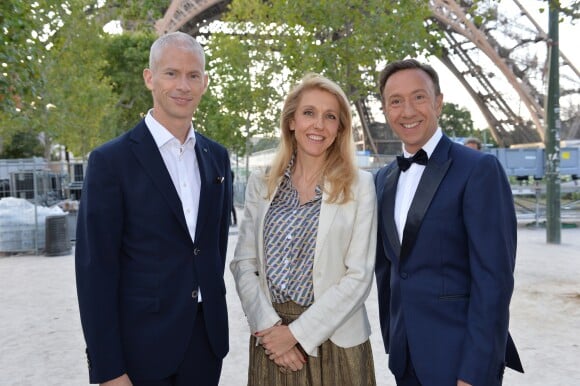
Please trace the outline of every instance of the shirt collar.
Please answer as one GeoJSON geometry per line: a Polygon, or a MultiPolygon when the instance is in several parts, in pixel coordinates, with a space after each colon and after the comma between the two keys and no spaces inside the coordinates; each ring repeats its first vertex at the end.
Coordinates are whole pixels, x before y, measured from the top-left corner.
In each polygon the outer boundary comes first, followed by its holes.
{"type": "MultiPolygon", "coordinates": [[[[439,126],[432,136],[427,142],[427,143],[422,146],[422,148],[427,154],[429,158],[430,158],[442,136],[442,130],[439,126]]],[[[403,145],[403,153],[405,157],[409,157],[414,155],[406,151],[405,147],[403,145]]]]}
{"type": "Polygon", "coordinates": [[[289,180],[291,179],[292,170],[295,160],[295,154],[293,154],[286,168],[283,176],[289,180]]]}
{"type": "MultiPolygon", "coordinates": [[[[158,148],[161,148],[169,142],[175,139],[175,140],[180,141],[172,134],[160,123],[153,117],[152,112],[153,109],[150,109],[147,114],[145,118],[145,122],[150,132],[151,133],[158,148]]],[[[196,142],[195,137],[195,132],[192,123],[187,137],[185,141],[186,144],[191,142],[194,147],[196,142]]]]}

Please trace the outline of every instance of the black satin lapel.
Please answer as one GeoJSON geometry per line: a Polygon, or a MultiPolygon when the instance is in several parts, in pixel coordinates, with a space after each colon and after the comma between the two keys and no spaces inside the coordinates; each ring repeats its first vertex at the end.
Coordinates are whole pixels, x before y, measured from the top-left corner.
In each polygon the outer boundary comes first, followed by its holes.
{"type": "Polygon", "coordinates": [[[506,347],[506,352],[505,356],[506,366],[512,369],[521,373],[524,373],[523,365],[522,364],[517,350],[514,342],[512,338],[510,333],[508,331],[508,339],[506,347]]]}
{"type": "Polygon", "coordinates": [[[143,168],[145,173],[149,175],[152,183],[161,194],[186,231],[187,227],[180,199],[157,146],[152,136],[146,126],[143,124],[137,127],[133,136],[132,149],[133,153],[139,161],[143,168]]]}
{"type": "Polygon", "coordinates": [[[451,159],[449,159],[440,165],[435,162],[430,162],[425,169],[422,176],[408,213],[406,223],[404,229],[403,238],[400,255],[401,259],[405,258],[410,252],[415,242],[422,220],[439,186],[452,162],[451,159]]]}
{"type": "Polygon", "coordinates": [[[397,167],[393,167],[388,170],[384,188],[382,211],[383,221],[389,242],[394,252],[399,256],[400,250],[400,243],[394,217],[394,211],[398,179],[400,171],[397,167]]]}

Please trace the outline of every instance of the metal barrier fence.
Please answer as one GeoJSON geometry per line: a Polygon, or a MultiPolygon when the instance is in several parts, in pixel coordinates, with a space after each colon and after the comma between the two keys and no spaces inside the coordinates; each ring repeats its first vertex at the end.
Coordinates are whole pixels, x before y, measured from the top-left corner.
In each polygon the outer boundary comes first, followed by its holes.
{"type": "MultiPolygon", "coordinates": [[[[514,149],[496,148],[484,150],[496,156],[504,168],[508,176],[526,177],[530,176],[537,180],[543,179],[545,172],[545,149],[541,148],[518,148],[514,149]]],[[[575,180],[580,174],[580,147],[567,147],[560,149],[560,167],[559,174],[572,176],[575,180]]]]}
{"type": "Polygon", "coordinates": [[[76,199],[80,197],[85,166],[82,161],[67,162],[63,161],[49,162],[41,158],[32,158],[28,159],[18,159],[0,160],[0,254],[27,253],[34,253],[39,254],[50,248],[52,240],[47,238],[53,234],[53,227],[46,227],[46,220],[55,221],[54,216],[65,216],[66,225],[69,241],[74,239],[74,235],[76,228],[76,213],[78,206],[76,199]]]}

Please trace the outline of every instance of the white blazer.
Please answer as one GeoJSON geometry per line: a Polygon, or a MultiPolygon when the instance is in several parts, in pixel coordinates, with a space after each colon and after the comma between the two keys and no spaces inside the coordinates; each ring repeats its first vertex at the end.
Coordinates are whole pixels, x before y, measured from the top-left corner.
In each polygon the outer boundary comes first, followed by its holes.
{"type": "MultiPolygon", "coordinates": [[[[313,267],[313,280],[314,302],[300,317],[289,325],[291,332],[307,353],[312,356],[317,356],[317,347],[328,339],[339,347],[353,347],[366,341],[370,334],[370,326],[364,303],[371,289],[375,261],[377,228],[376,195],[372,174],[360,170],[352,188],[354,199],[344,204],[330,204],[326,202],[327,195],[323,193],[313,267]]],[[[252,333],[271,327],[281,320],[272,305],[266,278],[263,238],[264,219],[271,202],[267,197],[267,187],[263,172],[251,174],[246,188],[245,209],[233,261],[229,264],[235,280],[238,293],[252,333]]]]}

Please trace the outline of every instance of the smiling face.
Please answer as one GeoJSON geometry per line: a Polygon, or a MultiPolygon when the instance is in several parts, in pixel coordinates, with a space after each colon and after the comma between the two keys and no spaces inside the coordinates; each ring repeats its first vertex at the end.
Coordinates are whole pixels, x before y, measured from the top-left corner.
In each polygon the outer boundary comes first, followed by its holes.
{"type": "Polygon", "coordinates": [[[153,117],[171,132],[189,129],[193,115],[201,99],[207,88],[208,78],[205,73],[202,54],[190,47],[174,43],[163,47],[156,63],[149,69],[145,69],[143,75],[147,88],[152,91],[153,101],[153,117]]]}
{"type": "Polygon", "coordinates": [[[430,139],[437,129],[438,125],[438,117],[442,110],[443,94],[436,95],[434,84],[428,74],[419,69],[404,69],[390,75],[385,84],[383,92],[383,107],[387,121],[393,130],[403,142],[407,151],[412,154],[416,153],[430,139]]]}
{"type": "Polygon", "coordinates": [[[311,158],[323,160],[327,151],[336,139],[340,124],[340,106],[336,96],[329,92],[318,89],[311,89],[303,92],[292,120],[290,122],[290,130],[294,132],[297,148],[297,157],[302,159],[311,158]]]}

